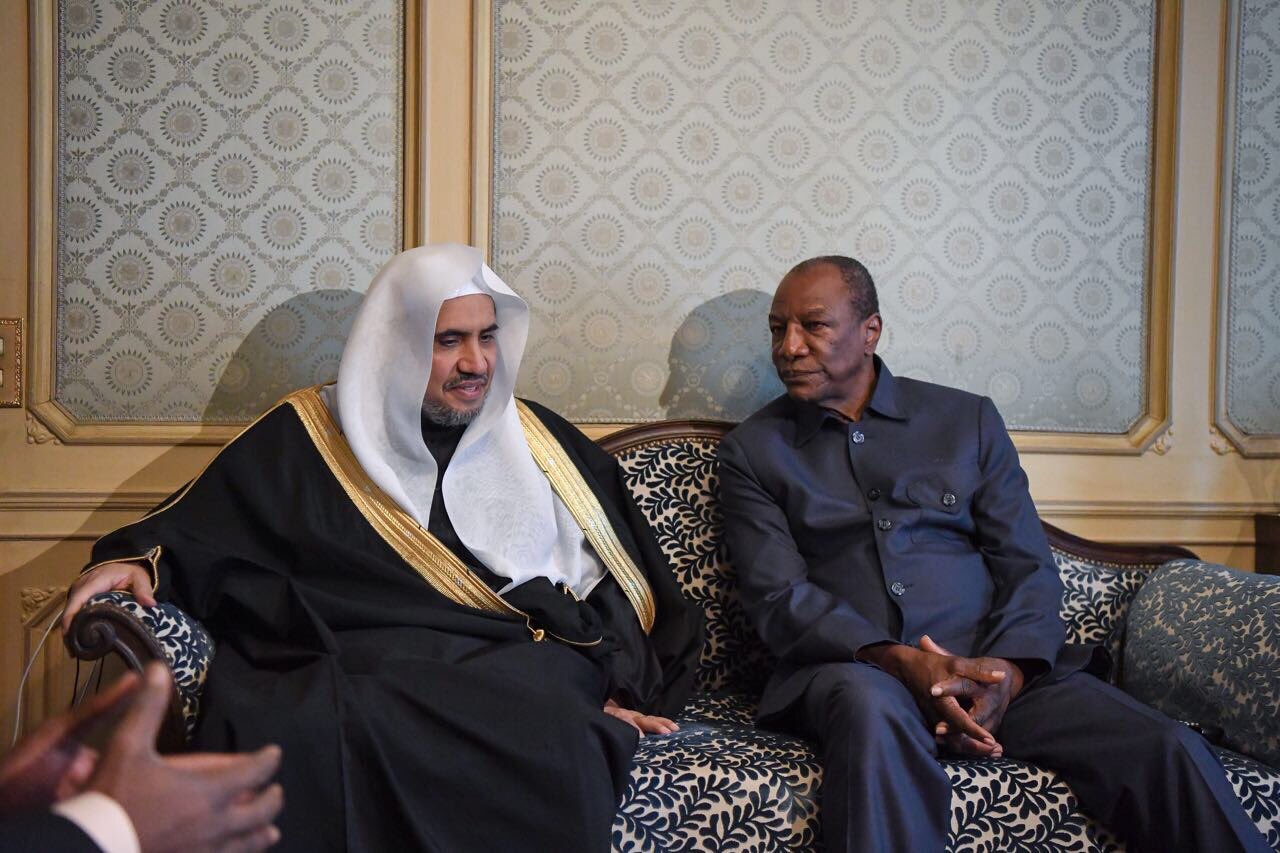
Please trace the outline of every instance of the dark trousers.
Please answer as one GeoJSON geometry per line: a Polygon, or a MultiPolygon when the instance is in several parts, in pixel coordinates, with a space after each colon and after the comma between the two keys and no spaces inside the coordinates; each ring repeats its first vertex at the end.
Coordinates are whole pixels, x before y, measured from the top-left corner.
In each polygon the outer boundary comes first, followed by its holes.
{"type": "MultiPolygon", "coordinates": [[[[1220,764],[1200,735],[1092,676],[1079,672],[1026,690],[1012,702],[996,735],[1008,756],[1056,771],[1075,793],[1084,811],[1113,831],[1132,848],[1142,851],[1271,851],[1236,798],[1220,764]]],[[[906,687],[882,670],[866,664],[851,663],[823,666],[793,709],[792,723],[818,744],[823,765],[821,816],[826,851],[941,851],[945,848],[950,820],[950,781],[937,759],[937,748],[930,728],[906,687]]]]}

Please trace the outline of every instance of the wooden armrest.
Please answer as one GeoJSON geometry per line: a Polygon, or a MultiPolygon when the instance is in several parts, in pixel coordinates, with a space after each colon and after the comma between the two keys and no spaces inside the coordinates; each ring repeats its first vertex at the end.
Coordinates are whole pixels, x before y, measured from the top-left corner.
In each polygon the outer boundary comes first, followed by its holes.
{"type": "MultiPolygon", "coordinates": [[[[101,659],[114,651],[132,671],[140,672],[150,661],[159,661],[168,667],[168,661],[158,641],[139,619],[111,602],[92,601],[76,614],[65,637],[65,643],[71,655],[79,660],[92,661],[101,659]]],[[[175,684],[172,688],[170,703],[157,740],[157,747],[163,752],[177,751],[183,747],[186,739],[182,700],[175,684]]]]}

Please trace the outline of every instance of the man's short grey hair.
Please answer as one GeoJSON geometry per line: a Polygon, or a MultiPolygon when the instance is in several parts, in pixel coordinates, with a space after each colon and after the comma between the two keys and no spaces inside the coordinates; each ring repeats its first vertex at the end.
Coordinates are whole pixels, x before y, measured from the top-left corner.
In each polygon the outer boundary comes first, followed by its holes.
{"type": "Polygon", "coordinates": [[[871,275],[864,265],[851,257],[836,255],[825,255],[804,260],[791,269],[787,276],[808,272],[819,265],[832,265],[838,270],[849,291],[851,301],[856,317],[860,320],[879,312],[877,292],[871,275]]]}

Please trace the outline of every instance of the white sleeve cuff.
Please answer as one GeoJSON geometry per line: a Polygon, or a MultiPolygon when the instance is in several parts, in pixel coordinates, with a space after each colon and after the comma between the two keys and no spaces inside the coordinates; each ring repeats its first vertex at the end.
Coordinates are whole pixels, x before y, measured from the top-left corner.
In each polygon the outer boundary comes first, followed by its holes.
{"type": "Polygon", "coordinates": [[[100,792],[90,791],[69,798],[54,805],[52,811],[73,822],[83,831],[106,853],[141,853],[140,842],[133,824],[126,811],[114,799],[100,792]]]}

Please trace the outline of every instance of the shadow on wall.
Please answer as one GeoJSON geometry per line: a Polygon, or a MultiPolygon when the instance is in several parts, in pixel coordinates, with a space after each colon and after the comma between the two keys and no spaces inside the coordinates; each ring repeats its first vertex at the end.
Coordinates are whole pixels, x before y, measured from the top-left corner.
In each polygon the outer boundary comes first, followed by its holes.
{"type": "Polygon", "coordinates": [[[231,423],[252,420],[294,389],[336,380],[341,354],[356,313],[365,295],[359,291],[331,289],[299,293],[272,309],[257,322],[227,362],[204,413],[204,422],[231,423]]]}
{"type": "Polygon", "coordinates": [[[714,298],[695,308],[674,333],[668,360],[669,378],[658,400],[668,418],[708,418],[739,422],[784,391],[771,363],[767,317],[772,295],[758,290],[740,289],[714,298]]]}

